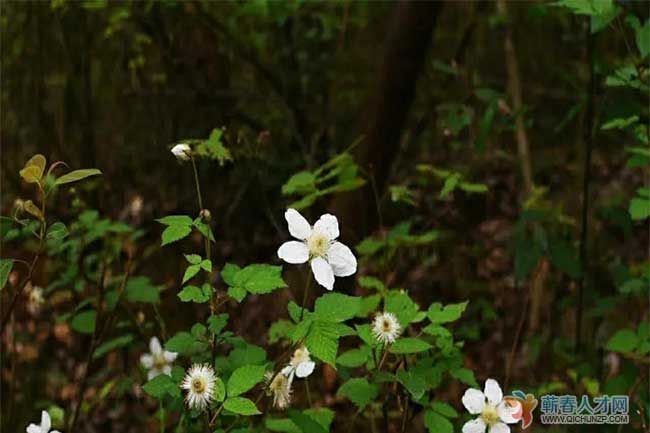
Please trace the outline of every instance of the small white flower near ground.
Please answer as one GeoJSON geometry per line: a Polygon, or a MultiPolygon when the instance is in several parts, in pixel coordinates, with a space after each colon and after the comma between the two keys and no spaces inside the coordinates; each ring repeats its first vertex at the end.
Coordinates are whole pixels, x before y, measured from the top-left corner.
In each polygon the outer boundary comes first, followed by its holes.
{"type": "Polygon", "coordinates": [[[150,354],[143,354],[140,359],[141,365],[149,370],[148,373],[148,381],[161,374],[171,376],[171,363],[177,358],[177,353],[163,350],[163,349],[157,337],[152,337],[149,344],[150,350],[150,354]]]}
{"type": "Polygon", "coordinates": [[[175,145],[171,150],[172,154],[178,159],[184,161],[186,161],[190,159],[191,151],[191,149],[189,145],[182,143],[175,145]]]}
{"type": "Polygon", "coordinates": [[[273,372],[270,371],[266,373],[265,377],[267,384],[267,395],[273,395],[273,402],[274,406],[280,409],[286,409],[290,404],[292,391],[291,386],[291,382],[287,376],[281,372],[277,373],[274,377],[273,372]]]}
{"type": "Polygon", "coordinates": [[[207,364],[194,364],[186,374],[180,387],[188,392],[185,399],[188,407],[203,410],[207,408],[212,401],[214,397],[216,378],[213,368],[207,364]]]}
{"type": "Polygon", "coordinates": [[[510,427],[506,424],[513,424],[518,422],[522,416],[522,406],[518,401],[509,399],[504,399],[502,391],[497,381],[493,379],[486,379],[485,386],[483,392],[473,388],[467,389],[462,398],[463,404],[470,414],[475,415],[479,415],[479,417],[466,423],[462,429],[462,433],[483,433],[487,431],[490,433],[510,433],[510,427]]]}
{"type": "Polygon", "coordinates": [[[292,382],[294,375],[299,378],[304,378],[309,376],[314,371],[315,363],[311,360],[309,351],[306,347],[302,346],[295,350],[289,364],[282,369],[281,373],[289,378],[289,382],[292,382]]]}
{"type": "Polygon", "coordinates": [[[328,290],[333,290],[334,281],[335,277],[342,277],[349,276],[355,273],[357,269],[357,261],[350,248],[340,242],[336,241],[339,235],[338,219],[330,214],[323,214],[313,226],[295,209],[288,209],[285,213],[285,218],[288,224],[289,233],[298,241],[289,241],[282,244],[278,250],[278,257],[288,263],[295,264],[310,262],[312,271],[317,282],[328,290]]]}
{"type": "Polygon", "coordinates": [[[27,304],[27,308],[29,312],[33,315],[37,315],[45,301],[43,294],[43,289],[38,286],[30,286],[31,288],[29,291],[29,299],[27,304]]]}
{"type": "Polygon", "coordinates": [[[56,430],[50,431],[51,424],[51,420],[49,415],[47,411],[42,411],[41,415],[41,419],[40,426],[34,424],[30,424],[26,429],[26,433],[61,433],[56,430]]]}
{"type": "Polygon", "coordinates": [[[389,312],[384,312],[376,315],[372,324],[372,333],[379,342],[383,344],[393,344],[400,334],[401,330],[401,327],[395,315],[389,312]]]}

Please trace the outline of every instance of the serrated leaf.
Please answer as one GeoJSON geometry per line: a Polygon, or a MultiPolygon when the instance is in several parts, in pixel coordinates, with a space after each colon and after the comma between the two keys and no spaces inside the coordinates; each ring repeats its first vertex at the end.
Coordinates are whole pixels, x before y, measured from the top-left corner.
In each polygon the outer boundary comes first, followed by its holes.
{"type": "Polygon", "coordinates": [[[227,388],[227,393],[229,397],[237,396],[246,392],[263,380],[265,371],[266,370],[264,366],[256,365],[246,365],[235,370],[228,381],[227,388]]]}
{"type": "Polygon", "coordinates": [[[628,353],[633,352],[639,343],[639,339],[636,333],[630,329],[622,329],[615,333],[610,339],[607,343],[605,347],[607,350],[624,353],[628,353]]]}
{"type": "Polygon", "coordinates": [[[443,308],[442,304],[438,303],[431,304],[427,312],[427,315],[431,322],[435,324],[448,323],[459,319],[469,303],[467,301],[459,303],[445,305],[443,308]]]}
{"type": "Polygon", "coordinates": [[[207,320],[209,331],[214,334],[218,334],[224,329],[227,324],[228,320],[228,314],[222,313],[224,314],[212,315],[207,320]]]}
{"type": "Polygon", "coordinates": [[[305,344],[313,356],[335,367],[337,353],[338,349],[339,337],[334,323],[319,321],[317,320],[312,323],[305,338],[305,344]]]}
{"type": "Polygon", "coordinates": [[[353,378],[344,383],[338,390],[336,395],[339,396],[346,397],[352,401],[361,410],[378,396],[379,387],[375,384],[371,384],[364,378],[353,378]]]}
{"type": "Polygon", "coordinates": [[[424,415],[424,423],[429,433],[454,433],[453,424],[446,418],[438,413],[431,410],[427,410],[424,415]]]}
{"type": "Polygon", "coordinates": [[[359,310],[361,305],[361,298],[338,293],[327,293],[316,299],[314,313],[317,319],[330,322],[342,322],[355,317],[359,310]]]}
{"type": "Polygon", "coordinates": [[[191,226],[193,221],[189,216],[183,215],[170,215],[162,218],[157,219],[156,221],[162,224],[169,226],[175,225],[186,226],[191,226]]]}
{"type": "Polygon", "coordinates": [[[83,334],[93,334],[95,328],[96,316],[96,312],[93,310],[86,310],[88,311],[83,311],[74,316],[71,322],[71,327],[76,331],[83,334]]]}
{"type": "Polygon", "coordinates": [[[229,287],[227,291],[227,294],[234,299],[239,303],[243,302],[242,301],[246,296],[248,292],[243,288],[239,287],[229,287]]]}
{"type": "Polygon", "coordinates": [[[179,332],[170,339],[165,343],[165,350],[182,354],[189,354],[198,351],[202,350],[208,346],[204,343],[199,341],[191,334],[187,332],[179,332]]]}
{"type": "Polygon", "coordinates": [[[407,337],[405,338],[400,338],[393,343],[390,348],[390,353],[400,354],[417,353],[429,350],[432,346],[427,342],[417,338],[407,337]]]}
{"type": "Polygon", "coordinates": [[[159,399],[163,399],[168,394],[172,396],[172,397],[176,397],[180,395],[180,391],[177,384],[174,382],[170,376],[163,374],[155,377],[143,385],[143,390],[148,394],[155,398],[159,399]]]}
{"type": "Polygon", "coordinates": [[[57,222],[48,227],[46,235],[46,239],[61,240],[65,238],[69,234],[67,227],[61,222],[57,222]]]}
{"type": "Polygon", "coordinates": [[[0,259],[0,292],[4,287],[8,280],[9,275],[13,267],[14,259],[0,259]]]}
{"type": "Polygon", "coordinates": [[[352,349],[347,351],[340,355],[337,359],[337,364],[345,367],[354,368],[359,367],[367,363],[370,358],[371,351],[369,346],[364,346],[358,349],[352,349]]]}
{"type": "Polygon", "coordinates": [[[238,414],[246,416],[257,415],[261,413],[257,408],[254,402],[248,399],[241,397],[229,397],[224,403],[224,408],[229,411],[238,414]]]}
{"type": "Polygon", "coordinates": [[[478,388],[479,386],[477,382],[473,371],[469,369],[465,368],[457,368],[450,371],[450,374],[455,378],[464,383],[473,387],[478,388]]]}
{"type": "Polygon", "coordinates": [[[270,293],[276,289],[286,287],[286,285],[281,275],[282,267],[264,264],[251,264],[240,270],[236,273],[233,280],[234,286],[243,287],[249,292],[255,294],[265,294],[270,293]]]}
{"type": "Polygon", "coordinates": [[[200,268],[207,272],[212,272],[212,263],[210,260],[206,259],[200,263],[200,268]]]}
{"type": "Polygon", "coordinates": [[[182,302],[188,302],[203,303],[207,302],[210,298],[211,292],[211,287],[207,284],[201,287],[190,285],[183,288],[177,295],[182,302]]]}
{"type": "Polygon", "coordinates": [[[170,225],[163,231],[162,236],[162,241],[161,246],[164,246],[182,239],[186,237],[190,234],[192,230],[190,226],[178,225],[170,225]]]}
{"type": "Polygon", "coordinates": [[[182,281],[182,284],[184,284],[198,274],[201,268],[200,265],[196,264],[198,265],[191,265],[186,268],[182,281]]]}
{"type": "Polygon", "coordinates": [[[83,169],[75,170],[60,177],[56,179],[55,184],[60,185],[74,182],[82,180],[88,177],[103,174],[100,170],[92,168],[94,169],[83,169]]]}
{"type": "Polygon", "coordinates": [[[426,389],[426,381],[424,377],[410,370],[398,369],[396,376],[398,380],[408,391],[412,396],[414,400],[419,400],[423,396],[426,389]]]}
{"type": "Polygon", "coordinates": [[[415,318],[418,311],[418,307],[406,293],[398,291],[392,290],[386,295],[384,302],[385,306],[384,310],[395,314],[402,328],[406,328],[415,318]]]}
{"type": "Polygon", "coordinates": [[[200,255],[196,254],[185,254],[184,256],[188,262],[192,265],[197,265],[201,263],[202,262],[202,258],[200,255]]]}

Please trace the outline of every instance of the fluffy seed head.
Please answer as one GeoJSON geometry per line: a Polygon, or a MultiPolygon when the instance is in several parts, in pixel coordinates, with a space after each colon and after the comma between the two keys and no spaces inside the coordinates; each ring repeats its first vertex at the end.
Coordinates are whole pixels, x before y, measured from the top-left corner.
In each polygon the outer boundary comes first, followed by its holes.
{"type": "Polygon", "coordinates": [[[216,377],[214,371],[210,365],[206,364],[195,364],[188,370],[180,387],[187,391],[185,399],[188,407],[203,410],[208,407],[214,396],[216,377]]]}
{"type": "Polygon", "coordinates": [[[372,325],[372,331],[376,339],[383,344],[393,344],[401,332],[401,327],[397,319],[394,314],[388,312],[384,312],[376,315],[372,325]]]}

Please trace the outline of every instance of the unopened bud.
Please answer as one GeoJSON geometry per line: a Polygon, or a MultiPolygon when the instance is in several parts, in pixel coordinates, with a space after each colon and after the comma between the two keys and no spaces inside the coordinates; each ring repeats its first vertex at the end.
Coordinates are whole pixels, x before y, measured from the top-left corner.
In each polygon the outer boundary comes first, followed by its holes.
{"type": "Polygon", "coordinates": [[[200,212],[200,217],[203,222],[209,223],[211,220],[211,212],[207,209],[202,209],[200,212]]]}

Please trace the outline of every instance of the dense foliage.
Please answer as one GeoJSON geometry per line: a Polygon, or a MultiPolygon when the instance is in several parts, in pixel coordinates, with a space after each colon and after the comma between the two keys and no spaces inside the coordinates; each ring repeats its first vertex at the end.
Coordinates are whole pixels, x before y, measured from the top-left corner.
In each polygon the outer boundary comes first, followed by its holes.
{"type": "Polygon", "coordinates": [[[324,433],[329,431],[450,433],[467,429],[477,415],[491,426],[520,421],[502,410],[514,402],[502,396],[516,389],[535,394],[629,395],[630,425],[531,427],[529,431],[650,431],[650,265],[648,258],[650,203],[650,21],[645,3],[586,0],[457,3],[124,1],[42,2],[8,2],[1,8],[2,64],[2,196],[0,282],[2,301],[2,430],[46,433],[51,428],[64,432],[253,432],[324,433]],[[483,388],[493,413],[473,411],[467,388],[483,388]]]}

